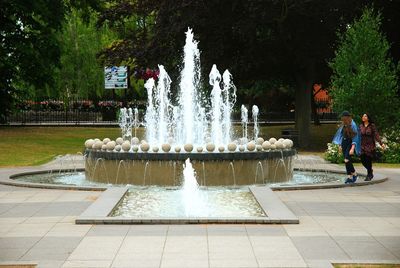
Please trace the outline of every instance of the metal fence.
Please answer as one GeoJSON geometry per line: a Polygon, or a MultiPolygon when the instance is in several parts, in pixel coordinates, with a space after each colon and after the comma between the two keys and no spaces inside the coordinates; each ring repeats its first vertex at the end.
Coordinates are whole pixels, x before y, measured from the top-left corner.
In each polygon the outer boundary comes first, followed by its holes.
{"type": "MultiPolygon", "coordinates": [[[[67,105],[61,100],[27,101],[20,104],[17,111],[10,115],[7,121],[10,124],[75,124],[115,124],[117,121],[117,112],[123,104],[122,102],[106,100],[105,101],[77,100],[70,100],[67,105]]],[[[318,117],[321,122],[332,121],[336,121],[338,118],[336,113],[332,112],[331,107],[331,101],[328,97],[324,99],[316,99],[315,102],[318,117]]],[[[264,112],[260,113],[259,122],[294,122],[296,113],[287,111],[280,111],[278,112],[264,112]]],[[[146,102],[137,100],[124,104],[130,107],[138,107],[140,118],[143,118],[146,107],[146,102]]],[[[232,115],[233,122],[240,122],[240,111],[235,110],[232,115]]],[[[315,119],[310,114],[310,120],[315,119]]]]}
{"type": "Polygon", "coordinates": [[[31,110],[29,111],[20,111],[13,114],[8,118],[8,123],[31,124],[35,124],[58,123],[74,123],[78,124],[89,123],[99,123],[112,122],[116,121],[115,119],[107,121],[106,119],[105,121],[101,112],[95,112],[75,110],[65,111],[39,111],[31,110]]]}
{"type": "MultiPolygon", "coordinates": [[[[9,124],[27,124],[25,125],[34,124],[74,124],[78,125],[82,124],[113,124],[117,123],[117,115],[115,111],[101,112],[83,111],[79,110],[57,111],[42,111],[31,110],[27,111],[20,111],[9,116],[8,121],[9,124]]],[[[293,122],[295,119],[295,112],[267,112],[259,117],[259,123],[278,122],[293,122]]],[[[320,122],[334,121],[338,121],[338,115],[335,113],[329,112],[331,113],[320,113],[318,114],[320,122]]],[[[240,122],[240,116],[233,115],[232,122],[240,122]]],[[[310,116],[310,121],[314,120],[312,116],[310,116]]],[[[139,117],[143,119],[143,114],[139,117]]]]}

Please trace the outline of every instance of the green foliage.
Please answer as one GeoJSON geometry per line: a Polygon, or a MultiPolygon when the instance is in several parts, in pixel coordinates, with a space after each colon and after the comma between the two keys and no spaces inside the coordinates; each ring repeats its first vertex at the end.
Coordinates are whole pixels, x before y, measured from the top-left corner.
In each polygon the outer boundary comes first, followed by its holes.
{"type": "Polygon", "coordinates": [[[81,12],[75,9],[71,9],[71,11],[67,14],[65,23],[63,24],[62,31],[58,34],[61,50],[61,64],[60,68],[56,70],[56,77],[58,94],[66,99],[72,96],[88,99],[89,98],[95,99],[103,94],[104,88],[104,72],[103,68],[97,60],[96,55],[101,49],[111,42],[116,36],[110,31],[106,24],[96,29],[97,15],[94,11],[90,12],[86,22],[83,20],[81,12]]]}
{"type": "MultiPolygon", "coordinates": [[[[400,163],[400,132],[396,126],[387,130],[384,135],[383,140],[387,147],[384,151],[381,146],[377,146],[376,150],[382,154],[382,157],[379,159],[373,160],[377,162],[390,163],[400,163]]],[[[324,155],[325,160],[330,162],[339,164],[344,162],[343,154],[339,152],[339,145],[328,143],[327,148],[324,155]]],[[[353,157],[353,162],[360,162],[359,157],[353,157]]]]}
{"type": "Polygon", "coordinates": [[[339,145],[331,143],[328,143],[327,145],[327,149],[324,156],[325,158],[325,160],[329,161],[332,163],[342,163],[344,162],[344,158],[342,153],[339,152],[339,145]]]}
{"type": "Polygon", "coordinates": [[[387,148],[383,152],[383,156],[382,160],[387,163],[400,163],[400,133],[399,128],[396,126],[386,131],[385,136],[387,148]]]}
{"type": "Polygon", "coordinates": [[[373,115],[381,129],[385,129],[393,124],[397,119],[400,114],[399,97],[397,94],[398,84],[395,67],[389,55],[390,46],[386,38],[380,30],[381,24],[381,15],[375,13],[372,8],[366,8],[361,17],[348,26],[346,32],[339,35],[339,46],[335,54],[335,58],[330,63],[333,73],[331,80],[332,88],[330,94],[333,98],[335,111],[350,110],[356,116],[356,120],[364,113],[368,112],[373,115]]]}
{"type": "Polygon", "coordinates": [[[59,50],[56,35],[57,30],[60,29],[63,18],[64,10],[64,1],[60,0],[38,0],[32,1],[10,0],[4,0],[1,2],[0,23],[0,36],[1,40],[0,47],[0,122],[5,120],[6,116],[10,113],[14,101],[19,98],[25,93],[23,88],[18,88],[19,81],[23,81],[26,84],[36,87],[44,87],[53,82],[52,75],[48,73],[58,64],[59,54],[59,50]]]}

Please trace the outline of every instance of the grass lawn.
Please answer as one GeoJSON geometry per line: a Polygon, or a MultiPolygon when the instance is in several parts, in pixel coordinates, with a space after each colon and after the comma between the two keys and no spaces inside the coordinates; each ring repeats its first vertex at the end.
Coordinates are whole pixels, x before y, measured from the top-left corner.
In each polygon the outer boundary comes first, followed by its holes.
{"type": "MultiPolygon", "coordinates": [[[[120,134],[120,129],[116,127],[110,128],[74,127],[0,127],[0,166],[14,166],[37,165],[43,164],[51,160],[57,155],[70,154],[76,154],[84,149],[83,145],[85,140],[91,138],[98,138],[102,139],[107,137],[113,139],[117,138],[120,134]]],[[[311,137],[312,144],[310,148],[311,153],[321,154],[326,149],[326,143],[330,141],[336,128],[334,124],[311,127],[311,137]]],[[[281,125],[283,126],[270,126],[262,127],[260,131],[260,136],[265,137],[280,137],[282,129],[293,126],[281,125]]],[[[139,129],[137,137],[143,138],[144,129],[139,129]]],[[[241,132],[241,128],[236,126],[236,132],[241,132]]]]}

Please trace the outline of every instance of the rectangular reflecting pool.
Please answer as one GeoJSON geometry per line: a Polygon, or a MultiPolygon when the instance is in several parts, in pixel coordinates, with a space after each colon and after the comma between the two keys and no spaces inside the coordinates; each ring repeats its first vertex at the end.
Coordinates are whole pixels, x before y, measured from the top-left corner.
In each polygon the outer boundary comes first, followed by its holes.
{"type": "Polygon", "coordinates": [[[192,191],[182,190],[182,188],[173,188],[152,186],[150,187],[132,187],[112,212],[109,216],[116,217],[149,218],[157,217],[164,218],[210,218],[237,218],[266,217],[266,215],[253,195],[250,191],[248,187],[233,188],[221,187],[202,187],[192,191]]]}

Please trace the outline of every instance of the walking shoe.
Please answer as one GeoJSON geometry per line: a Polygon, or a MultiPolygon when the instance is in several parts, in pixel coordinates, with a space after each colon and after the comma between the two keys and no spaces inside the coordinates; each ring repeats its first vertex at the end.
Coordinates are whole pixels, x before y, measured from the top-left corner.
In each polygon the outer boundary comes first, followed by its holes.
{"type": "Polygon", "coordinates": [[[351,178],[347,178],[345,182],[345,184],[349,184],[353,183],[353,180],[351,178]]]}
{"type": "Polygon", "coordinates": [[[371,181],[373,178],[373,174],[368,174],[365,179],[364,181],[371,181]]]}
{"type": "Polygon", "coordinates": [[[352,178],[352,183],[355,183],[357,181],[358,175],[353,175],[352,178]]]}

